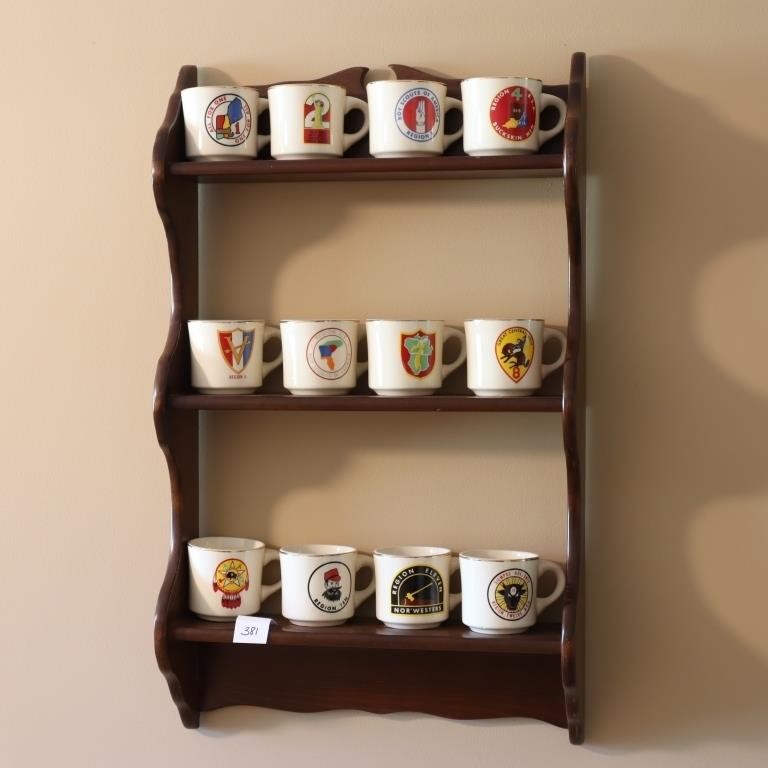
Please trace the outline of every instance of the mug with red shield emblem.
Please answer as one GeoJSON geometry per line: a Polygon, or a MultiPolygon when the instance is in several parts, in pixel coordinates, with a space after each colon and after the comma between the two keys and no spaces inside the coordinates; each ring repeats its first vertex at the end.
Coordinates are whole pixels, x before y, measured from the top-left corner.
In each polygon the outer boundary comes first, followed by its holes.
{"type": "Polygon", "coordinates": [[[188,322],[191,359],[191,381],[193,387],[206,394],[246,394],[254,391],[262,385],[264,377],[282,362],[282,351],[271,361],[263,361],[263,344],[271,338],[280,338],[280,331],[261,320],[194,320],[188,322]]]}
{"type": "Polygon", "coordinates": [[[464,333],[460,330],[446,325],[440,320],[377,320],[366,321],[369,371],[368,378],[370,388],[380,395],[389,396],[430,395],[441,387],[445,377],[461,365],[466,359],[466,343],[464,333]],[[459,345],[458,356],[450,363],[443,363],[444,342],[455,338],[459,345]]]}
{"type": "Polygon", "coordinates": [[[563,130],[566,113],[566,103],[559,97],[542,92],[542,81],[534,78],[524,77],[474,77],[462,81],[461,89],[464,106],[464,151],[470,156],[488,156],[525,154],[537,152],[540,146],[563,130]],[[554,107],[559,113],[556,125],[543,131],[540,127],[541,112],[548,107],[554,107]]]}
{"type": "Polygon", "coordinates": [[[262,585],[263,566],[279,557],[275,550],[267,549],[263,542],[253,539],[232,537],[214,536],[191,539],[188,543],[189,571],[189,609],[202,619],[213,621],[223,621],[235,619],[239,615],[252,615],[260,610],[262,602],[281,587],[280,581],[270,585],[262,585]]]}
{"type": "Polygon", "coordinates": [[[447,95],[446,85],[438,82],[414,80],[380,80],[368,83],[366,87],[370,114],[369,143],[370,154],[378,158],[417,157],[443,154],[446,147],[462,136],[462,128],[448,135],[444,128],[446,110],[455,109],[462,110],[462,102],[447,95]]]}

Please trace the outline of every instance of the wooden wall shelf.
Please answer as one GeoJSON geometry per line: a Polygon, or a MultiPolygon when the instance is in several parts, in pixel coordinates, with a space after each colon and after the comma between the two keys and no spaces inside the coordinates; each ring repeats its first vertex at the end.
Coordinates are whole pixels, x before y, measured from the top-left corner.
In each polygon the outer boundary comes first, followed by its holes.
{"type": "MultiPolygon", "coordinates": [[[[154,417],[158,440],[168,464],[172,495],[170,555],[158,600],[155,623],[155,653],[185,727],[198,727],[200,712],[231,705],[248,704],[303,712],[354,708],[372,712],[418,711],[452,718],[533,717],[568,729],[572,743],[583,742],[583,459],[584,425],[583,296],[586,57],[580,52],[572,56],[569,84],[544,87],[568,101],[564,133],[532,156],[471,158],[463,154],[458,141],[441,158],[373,159],[364,140],[341,159],[274,162],[266,155],[251,161],[207,163],[185,161],[180,90],[197,84],[197,68],[189,65],[181,69],[153,150],[153,189],[167,238],[172,281],[172,311],[166,344],[157,367],[154,397],[154,417]],[[566,579],[561,623],[539,625],[521,636],[489,637],[473,634],[455,619],[429,631],[394,631],[371,619],[357,617],[342,627],[305,630],[276,617],[266,646],[232,645],[233,623],[209,623],[194,618],[187,609],[187,542],[199,534],[199,412],[218,410],[364,412],[561,413],[568,496],[566,579]],[[202,395],[191,392],[187,320],[198,318],[198,187],[200,183],[253,183],[486,179],[563,177],[569,261],[567,348],[561,386],[526,398],[481,398],[466,394],[443,394],[426,397],[384,398],[363,391],[340,397],[298,397],[282,394],[202,395]],[[499,663],[514,683],[514,696],[498,683],[499,663]],[[400,681],[409,674],[432,681],[429,686],[403,686],[400,681]]],[[[316,80],[344,85],[350,95],[365,99],[365,68],[355,67],[316,80]]],[[[442,80],[451,96],[459,97],[459,79],[436,77],[402,65],[392,65],[397,77],[442,80]]]]}

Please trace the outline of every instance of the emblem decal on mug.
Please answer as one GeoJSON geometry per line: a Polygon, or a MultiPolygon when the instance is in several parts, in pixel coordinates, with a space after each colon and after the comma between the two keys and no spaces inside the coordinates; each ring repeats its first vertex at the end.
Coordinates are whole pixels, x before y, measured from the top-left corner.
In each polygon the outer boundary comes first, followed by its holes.
{"type": "Polygon", "coordinates": [[[419,87],[410,90],[403,94],[398,101],[395,108],[395,119],[401,133],[410,139],[420,142],[425,142],[434,138],[438,131],[440,123],[440,101],[434,92],[426,88],[419,87]]]}
{"type": "Polygon", "coordinates": [[[326,328],[311,337],[307,346],[307,361],[311,370],[319,377],[328,380],[335,380],[344,376],[349,369],[352,358],[350,336],[342,330],[337,328],[326,328]]]}
{"type": "Polygon", "coordinates": [[[433,370],[436,359],[436,333],[425,333],[420,330],[410,334],[401,334],[401,359],[406,373],[417,378],[422,378],[426,376],[433,370]]]}
{"type": "Polygon", "coordinates": [[[533,134],[536,123],[536,104],[533,94],[523,86],[507,87],[495,95],[491,102],[490,113],[490,121],[495,131],[504,138],[511,141],[523,141],[527,139],[533,134]]]}
{"type": "Polygon", "coordinates": [[[390,595],[390,608],[392,614],[403,615],[416,615],[438,613],[444,611],[443,582],[440,573],[431,567],[423,565],[415,565],[404,569],[396,575],[392,583],[390,595]]]}
{"type": "Polygon", "coordinates": [[[336,613],[342,610],[349,602],[351,594],[352,577],[349,568],[342,562],[326,562],[313,571],[307,585],[308,593],[311,601],[318,609],[326,613],[336,613]]]}
{"type": "Polygon", "coordinates": [[[313,144],[331,144],[331,106],[329,98],[325,94],[317,92],[310,95],[304,103],[304,143],[313,144]]]}
{"type": "Polygon", "coordinates": [[[487,593],[489,605],[494,613],[501,618],[510,621],[515,621],[524,617],[528,612],[531,606],[532,583],[530,575],[526,571],[519,569],[510,569],[497,574],[490,582],[487,593]]]}
{"type": "Polygon", "coordinates": [[[252,121],[250,108],[244,100],[233,94],[222,94],[211,101],[206,110],[205,121],[207,132],[212,139],[219,144],[226,146],[236,146],[242,144],[250,134],[252,121]]]}
{"type": "Polygon", "coordinates": [[[219,345],[224,358],[229,368],[237,374],[241,374],[247,366],[251,358],[254,344],[254,330],[246,331],[239,328],[229,331],[218,331],[219,345]]]}
{"type": "Polygon", "coordinates": [[[496,358],[505,374],[511,378],[516,383],[523,379],[530,367],[534,356],[534,340],[530,331],[522,327],[513,327],[504,330],[498,337],[495,344],[495,352],[496,358]]]}
{"type": "Polygon", "coordinates": [[[234,609],[241,607],[241,600],[240,593],[249,589],[249,582],[248,568],[241,559],[231,558],[221,562],[215,569],[214,580],[212,585],[214,593],[218,591],[222,592],[221,604],[223,608],[234,609]]]}

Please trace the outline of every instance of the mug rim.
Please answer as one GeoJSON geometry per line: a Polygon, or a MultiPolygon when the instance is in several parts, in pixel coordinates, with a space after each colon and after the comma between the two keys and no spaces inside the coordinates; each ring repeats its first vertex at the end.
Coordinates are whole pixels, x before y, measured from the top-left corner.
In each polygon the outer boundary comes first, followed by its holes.
{"type": "Polygon", "coordinates": [[[207,90],[218,90],[223,94],[229,92],[225,89],[246,89],[254,92],[258,95],[258,90],[256,87],[248,85],[238,85],[233,83],[221,84],[217,84],[211,84],[192,86],[181,89],[180,93],[207,90]]]}
{"type": "Polygon", "coordinates": [[[191,539],[187,543],[187,547],[201,551],[220,552],[243,552],[256,551],[266,548],[266,544],[262,541],[245,537],[217,536],[205,536],[191,539]]]}
{"type": "Polygon", "coordinates": [[[406,78],[400,79],[396,78],[394,79],[387,79],[373,80],[367,83],[366,87],[378,84],[388,84],[386,83],[401,85],[410,84],[414,85],[423,84],[438,85],[447,88],[447,84],[438,80],[418,79],[406,78]]]}
{"type": "Polygon", "coordinates": [[[266,320],[233,319],[235,320],[224,319],[214,320],[202,319],[196,319],[192,320],[188,320],[187,325],[200,324],[221,324],[225,323],[238,324],[250,323],[259,324],[266,324],[266,320]]]}
{"type": "Polygon", "coordinates": [[[310,87],[336,89],[346,93],[346,87],[332,83],[324,82],[306,82],[296,81],[294,82],[285,82],[273,84],[267,87],[267,93],[274,89],[297,87],[310,87]]]}
{"type": "Polygon", "coordinates": [[[493,322],[508,323],[531,322],[545,322],[544,318],[471,318],[463,320],[465,323],[472,322],[493,322]]]}
{"type": "Polygon", "coordinates": [[[539,555],[528,551],[505,549],[476,549],[459,552],[459,559],[469,560],[477,562],[527,562],[540,560],[539,555]]]}
{"type": "Polygon", "coordinates": [[[388,547],[378,548],[373,552],[374,557],[425,558],[438,557],[452,554],[450,548],[439,546],[405,545],[397,545],[388,547]]]}
{"type": "Polygon", "coordinates": [[[287,319],[282,319],[279,321],[281,325],[285,323],[294,323],[317,324],[348,323],[355,323],[359,325],[360,321],[356,319],[299,319],[289,318],[287,319]]]}
{"type": "Polygon", "coordinates": [[[363,321],[367,323],[380,323],[384,322],[389,323],[398,323],[402,324],[411,323],[446,323],[445,320],[412,319],[400,319],[378,318],[370,318],[363,321]]]}
{"type": "Polygon", "coordinates": [[[474,76],[462,79],[461,83],[476,81],[505,80],[524,80],[537,82],[543,85],[543,80],[539,78],[527,76],[515,75],[496,75],[494,76],[474,76]]]}
{"type": "Polygon", "coordinates": [[[307,544],[303,545],[290,545],[281,547],[279,551],[279,555],[324,558],[331,556],[338,556],[352,554],[356,554],[357,550],[354,546],[348,545],[326,544],[307,544]],[[327,551],[311,551],[323,549],[327,551]]]}

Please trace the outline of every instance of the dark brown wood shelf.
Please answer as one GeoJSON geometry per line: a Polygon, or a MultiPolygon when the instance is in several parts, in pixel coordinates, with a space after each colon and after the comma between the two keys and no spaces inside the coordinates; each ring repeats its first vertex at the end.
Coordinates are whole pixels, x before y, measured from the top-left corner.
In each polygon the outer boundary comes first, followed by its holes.
{"type": "MultiPolygon", "coordinates": [[[[520,635],[490,636],[471,632],[464,625],[450,622],[430,630],[394,630],[373,619],[356,618],[339,627],[313,628],[294,626],[283,618],[274,616],[268,639],[269,646],[289,646],[325,648],[354,648],[410,651],[486,653],[560,655],[561,626],[554,624],[540,624],[520,635]]],[[[174,622],[170,634],[173,639],[185,642],[214,643],[232,643],[234,622],[211,622],[190,617],[174,622]]]]}
{"type": "Polygon", "coordinates": [[[257,394],[239,395],[211,394],[170,394],[169,399],[170,407],[185,410],[236,410],[291,411],[368,412],[480,412],[489,413],[512,412],[560,412],[562,408],[562,397],[555,396],[507,397],[483,397],[456,395],[434,395],[422,397],[383,397],[375,395],[311,396],[257,394]]]}
{"type": "MultiPolygon", "coordinates": [[[[305,712],[348,708],[379,713],[412,711],[453,718],[530,717],[568,729],[571,742],[583,742],[583,681],[584,625],[583,578],[584,318],[586,56],[579,52],[572,55],[569,83],[543,86],[567,102],[564,131],[533,155],[475,158],[464,155],[458,141],[440,158],[372,159],[366,139],[353,146],[342,159],[275,161],[266,156],[238,162],[192,162],[186,160],[180,90],[198,85],[197,67],[182,66],[153,150],[153,191],[167,239],[171,275],[172,310],[166,343],[157,368],[154,395],[154,419],[158,440],[167,462],[171,488],[171,542],[166,574],[159,593],[155,621],[155,653],[184,726],[198,728],[201,712],[234,705],[250,705],[305,712]],[[276,618],[266,646],[232,644],[233,623],[204,622],[189,615],[187,541],[200,535],[200,499],[201,411],[233,411],[361,413],[561,413],[568,502],[563,516],[567,533],[566,580],[560,624],[541,624],[521,635],[503,637],[476,635],[454,620],[432,630],[390,630],[376,620],[357,617],[339,628],[305,629],[276,618]],[[362,384],[347,396],[302,397],[263,391],[250,395],[202,395],[190,390],[190,360],[187,321],[199,317],[199,186],[206,183],[250,183],[504,179],[543,177],[562,179],[568,251],[568,313],[566,354],[561,381],[552,377],[538,395],[520,398],[481,398],[447,385],[443,393],[424,397],[378,397],[362,384]],[[510,685],[498,685],[500,668],[510,685]]],[[[355,67],[310,81],[341,84],[351,96],[365,99],[365,67],[355,67]]],[[[445,83],[449,95],[460,99],[460,79],[442,77],[402,65],[391,65],[398,79],[436,79],[445,83]]],[[[541,112],[542,127],[552,113],[541,112]]],[[[269,84],[255,86],[264,94],[269,84]]]]}
{"type": "Polygon", "coordinates": [[[252,182],[409,180],[424,179],[483,179],[494,178],[563,177],[563,154],[537,154],[525,156],[491,157],[447,156],[397,159],[347,157],[336,159],[282,161],[263,159],[215,162],[196,162],[184,161],[170,165],[170,174],[179,177],[189,177],[200,182],[252,182]]]}

